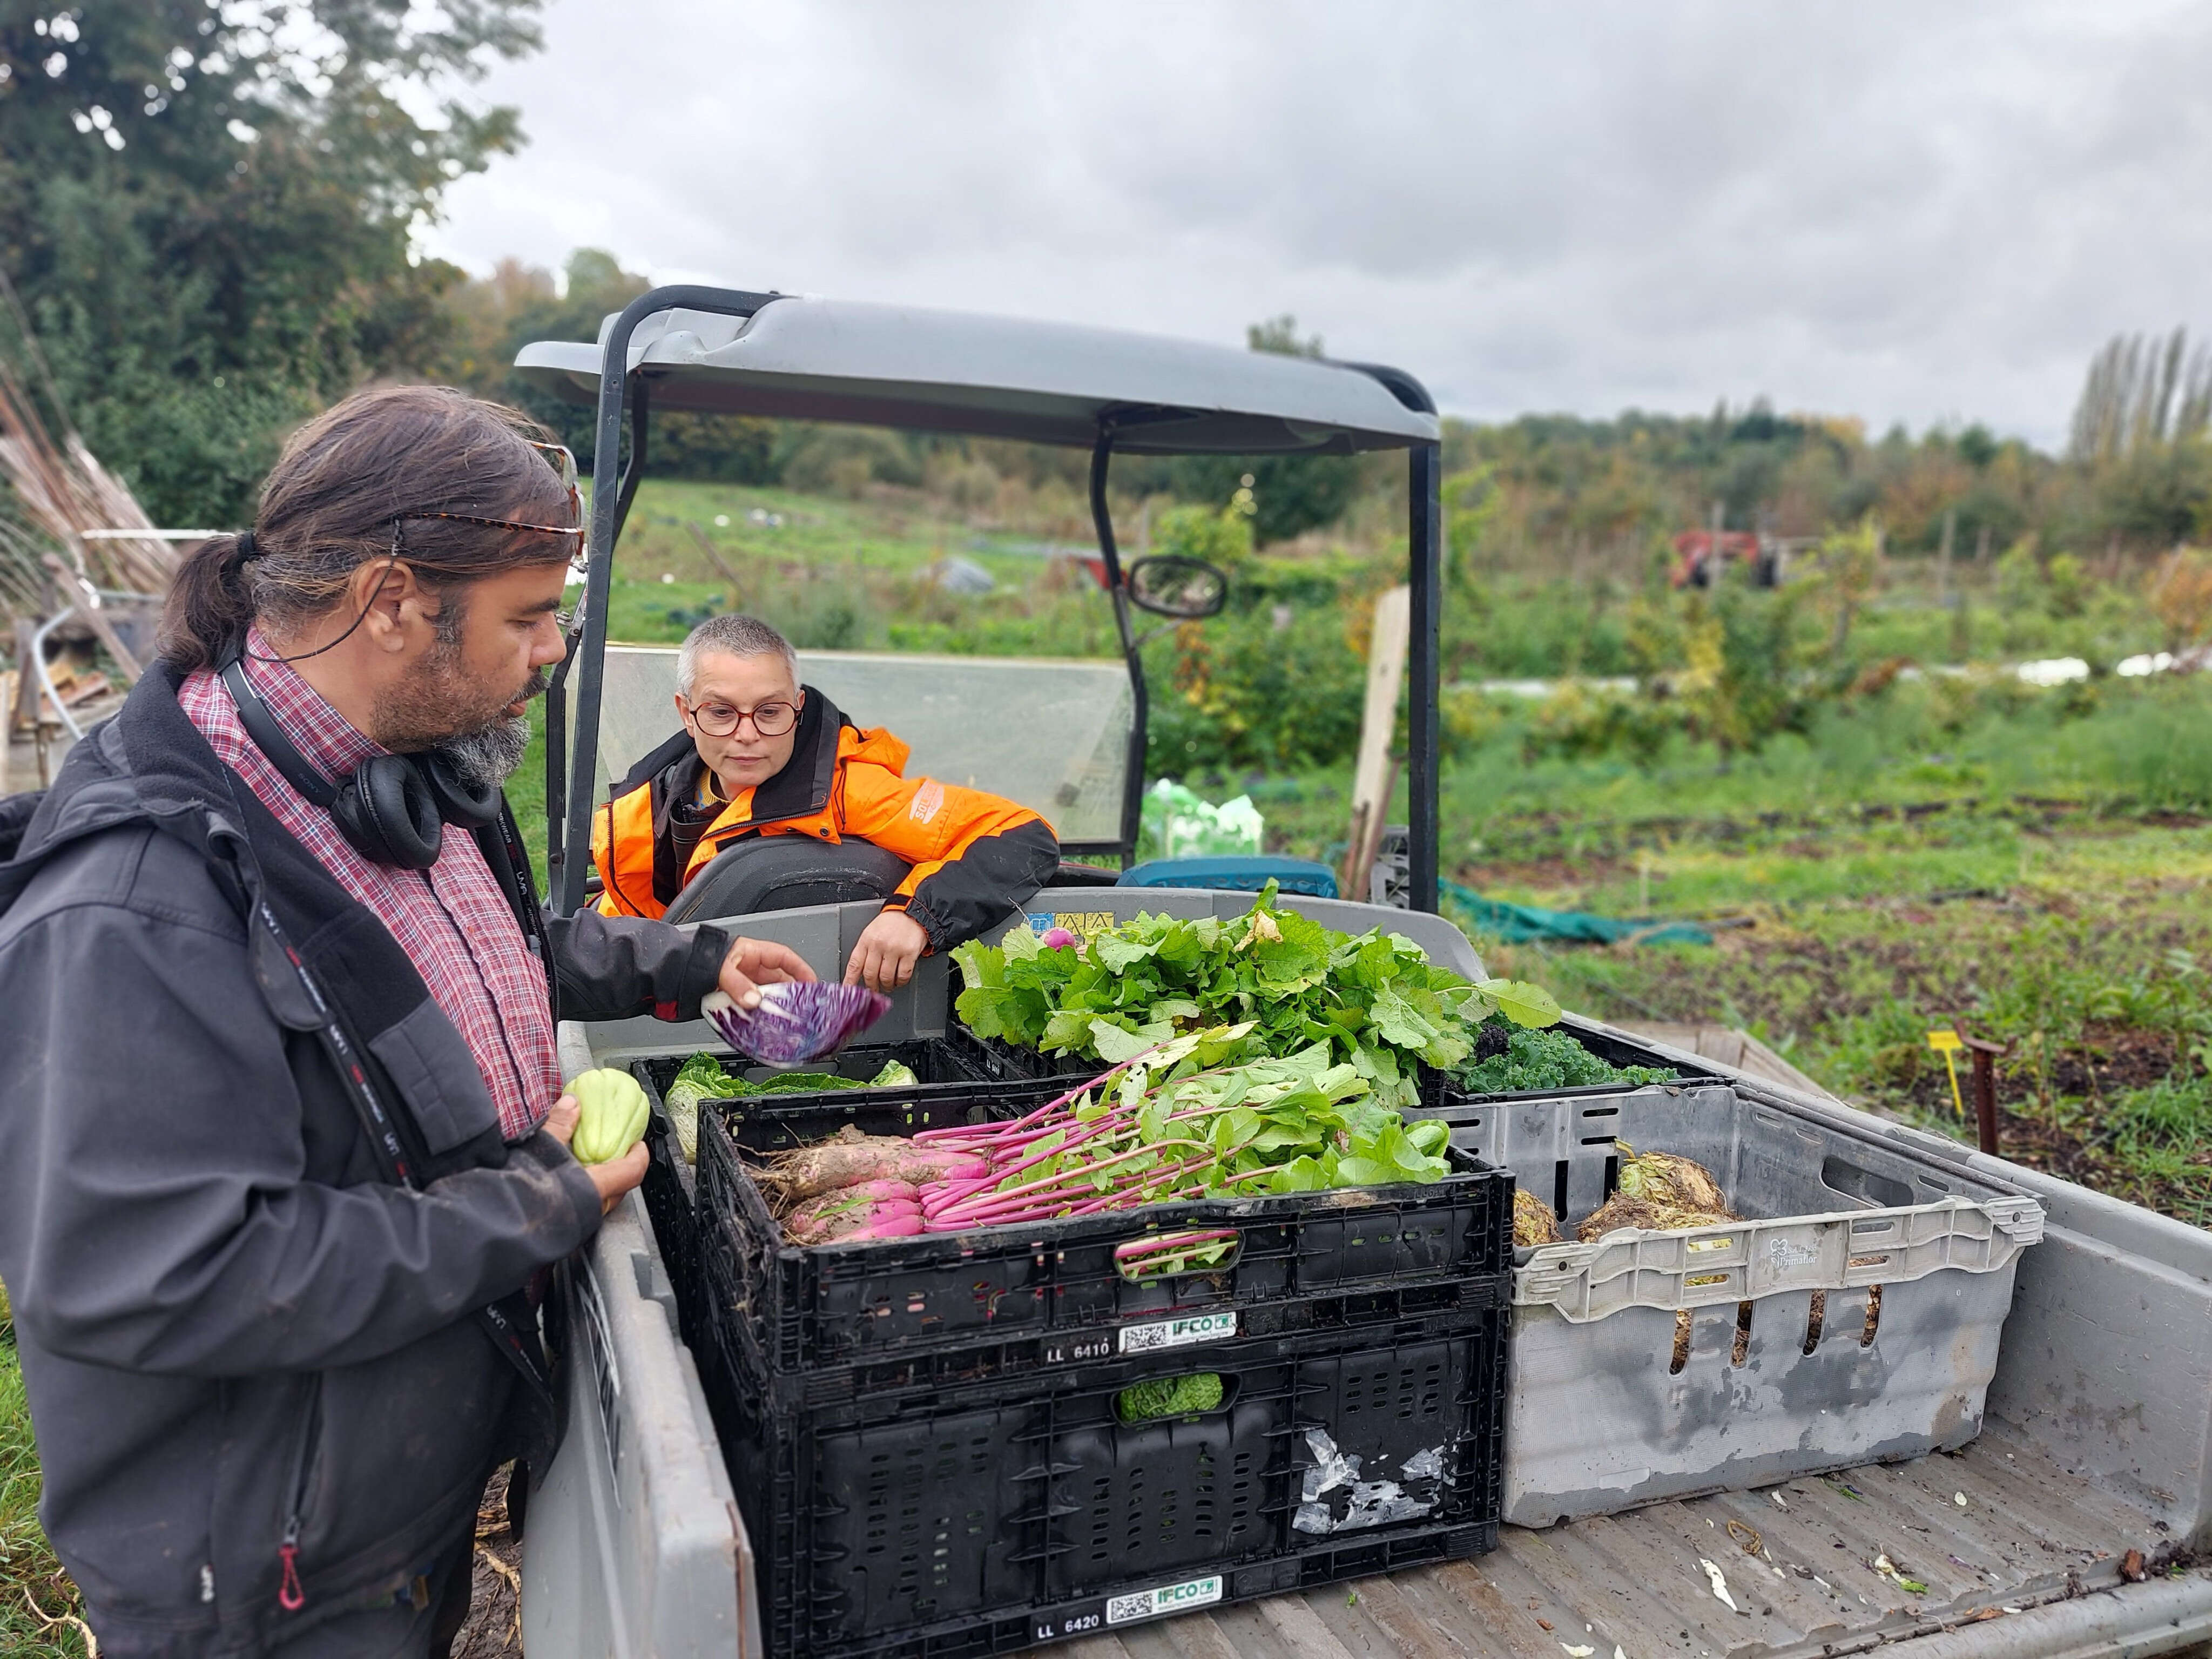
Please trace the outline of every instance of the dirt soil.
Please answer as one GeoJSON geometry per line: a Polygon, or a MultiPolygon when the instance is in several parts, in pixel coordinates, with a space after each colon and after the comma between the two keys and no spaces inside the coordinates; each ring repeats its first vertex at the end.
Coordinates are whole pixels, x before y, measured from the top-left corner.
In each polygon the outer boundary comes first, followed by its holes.
{"type": "Polygon", "coordinates": [[[519,1605],[521,1543],[510,1530],[507,1506],[507,1470],[502,1469],[493,1477],[478,1512],[472,1594],[469,1616],[450,1650],[451,1659],[502,1659],[523,1654],[519,1605]]]}

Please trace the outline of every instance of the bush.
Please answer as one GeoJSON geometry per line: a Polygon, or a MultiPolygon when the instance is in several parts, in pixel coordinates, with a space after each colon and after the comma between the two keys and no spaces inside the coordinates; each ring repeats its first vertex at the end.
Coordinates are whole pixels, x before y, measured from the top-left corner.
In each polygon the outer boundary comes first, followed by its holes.
{"type": "Polygon", "coordinates": [[[1169,470],[1173,489],[1185,500],[1213,506],[1234,503],[1249,489],[1253,532],[1260,543],[1283,541],[1335,523],[1344,514],[1361,486],[1358,463],[1355,458],[1327,456],[1190,456],[1177,458],[1169,470]]]}
{"type": "Polygon", "coordinates": [[[2113,681],[2112,695],[2081,717],[2059,726],[2031,761],[2041,775],[2070,781],[2099,795],[2156,810],[2201,810],[2212,805],[2212,720],[2208,720],[2206,687],[2193,678],[2152,684],[2137,692],[2121,693],[2113,681]]]}
{"type": "Polygon", "coordinates": [[[783,484],[797,491],[858,499],[872,482],[916,488],[924,481],[921,462],[900,434],[882,428],[846,426],[786,427],[779,471],[783,484]]]}
{"type": "Polygon", "coordinates": [[[1669,738],[1683,728],[1680,706],[1662,701],[1593,689],[1579,682],[1568,681],[1540,704],[1522,739],[1523,755],[1530,763],[1545,757],[1594,758],[1620,752],[1642,767],[1655,763],[1669,738]]]}
{"type": "Polygon", "coordinates": [[[775,422],[756,417],[672,411],[653,416],[648,439],[648,473],[654,476],[744,485],[772,485],[781,481],[775,422]]]}
{"type": "Polygon", "coordinates": [[[2164,631],[2164,648],[2177,653],[2203,641],[2212,629],[2212,556],[2195,548],[2178,548],[2158,565],[2147,583],[2150,602],[2164,631]]]}
{"type": "Polygon", "coordinates": [[[1357,750],[1364,703],[1365,664],[1346,638],[1346,617],[1337,609],[1298,611],[1287,608],[1231,615],[1175,629],[1170,650],[1156,650],[1147,661],[1153,696],[1147,763],[1153,775],[1182,776],[1198,769],[1226,772],[1254,768],[1279,772],[1322,766],[1350,757],[1357,750]]]}
{"type": "Polygon", "coordinates": [[[1152,529],[1153,555],[1182,556],[1205,561],[1236,575],[1240,586],[1246,583],[1245,566],[1252,560],[1254,533],[1249,518],[1233,507],[1218,509],[1181,504],[1161,513],[1152,529]]]}

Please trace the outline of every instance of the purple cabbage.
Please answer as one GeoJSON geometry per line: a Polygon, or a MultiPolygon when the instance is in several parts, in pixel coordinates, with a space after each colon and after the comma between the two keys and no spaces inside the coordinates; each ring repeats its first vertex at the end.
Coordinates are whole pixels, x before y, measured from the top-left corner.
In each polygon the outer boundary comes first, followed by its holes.
{"type": "Polygon", "coordinates": [[[703,1000],[701,1009],[730,1047],[767,1065],[784,1066],[818,1060],[834,1052],[884,1014],[890,1006],[890,998],[864,987],[839,984],[792,982],[763,987],[759,1006],[747,1011],[718,990],[703,1000]]]}

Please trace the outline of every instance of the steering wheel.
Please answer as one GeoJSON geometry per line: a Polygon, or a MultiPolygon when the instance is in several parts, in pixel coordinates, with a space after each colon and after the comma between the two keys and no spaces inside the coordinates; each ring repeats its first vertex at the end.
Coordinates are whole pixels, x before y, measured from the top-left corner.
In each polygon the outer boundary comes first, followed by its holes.
{"type": "Polygon", "coordinates": [[[665,912],[665,921],[677,923],[861,900],[884,901],[893,896],[912,866],[895,855],[867,842],[852,838],[832,845],[800,835],[756,836],[733,842],[714,857],[682,890],[665,912]]]}

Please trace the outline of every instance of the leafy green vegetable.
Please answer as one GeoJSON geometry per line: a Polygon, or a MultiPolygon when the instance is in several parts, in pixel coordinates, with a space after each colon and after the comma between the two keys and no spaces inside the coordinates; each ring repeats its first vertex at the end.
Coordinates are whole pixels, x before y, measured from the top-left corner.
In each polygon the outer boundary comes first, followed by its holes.
{"type": "Polygon", "coordinates": [[[672,1109],[695,1110],[701,1099],[732,1097],[744,1088],[743,1079],[732,1078],[712,1054],[702,1052],[695,1054],[684,1063],[664,1095],[665,1103],[672,1109]]]}
{"type": "Polygon", "coordinates": [[[956,1008],[975,1034],[1024,1048],[1120,1063],[1182,1033],[1231,1023],[1248,1025],[1250,1034],[1234,1059],[1285,1056],[1319,1043],[1333,1061],[1350,1066],[1385,1103],[1412,1105],[1417,1097],[1415,1061],[1450,1071],[1469,1056],[1472,1024],[1499,1007],[1525,1024],[1558,1018],[1557,1006],[1538,989],[1498,980],[1479,986],[1430,963],[1412,939],[1378,930],[1353,938],[1277,906],[1272,883],[1247,915],[1229,920],[1144,915],[1090,937],[1083,949],[1045,949],[1027,928],[1012,928],[998,948],[971,940],[952,952],[965,981],[956,1008]]]}
{"type": "Polygon", "coordinates": [[[1208,1412],[1219,1407],[1225,1392],[1219,1373],[1200,1373],[1177,1377],[1150,1380],[1128,1386],[1115,1395],[1116,1414],[1124,1424],[1133,1424],[1208,1412]]]}
{"type": "Polygon", "coordinates": [[[1115,1255],[1116,1271],[1133,1282],[1206,1272],[1222,1267],[1236,1255],[1240,1245],[1235,1233],[1190,1234],[1161,1239],[1138,1241],[1116,1248],[1115,1255]]]}
{"type": "Polygon", "coordinates": [[[1678,1073],[1668,1068],[1613,1066],[1584,1047],[1571,1032],[1558,1030],[1530,1030],[1509,1027],[1504,1021],[1493,1019],[1478,1035],[1477,1058],[1459,1067],[1455,1075],[1459,1085],[1470,1093],[1490,1094],[1622,1083],[1636,1085],[1674,1081],[1678,1073]]]}
{"type": "Polygon", "coordinates": [[[874,1077],[865,1081],[824,1072],[787,1072],[757,1082],[728,1073],[714,1056],[702,1051],[687,1060],[671,1085],[665,1097],[672,1106],[681,1098],[693,1104],[700,1098],[740,1098],[769,1095],[915,1085],[919,1080],[911,1068],[897,1060],[888,1060],[874,1077]]]}
{"type": "Polygon", "coordinates": [[[1013,1122],[941,1127],[921,1132],[934,1148],[981,1157],[991,1173],[923,1198],[928,1231],[952,1231],[1218,1194],[1305,1192],[1348,1187],[1438,1182],[1449,1175],[1449,1127],[1439,1121],[1406,1122],[1397,1107],[1380,1099],[1353,1064],[1335,1061],[1325,1039],[1286,1056],[1224,1063],[1245,1048],[1254,1027],[1248,1022],[1173,1036],[1061,1102],[1013,1122]]]}
{"type": "Polygon", "coordinates": [[[918,1080],[911,1068],[896,1060],[888,1060],[874,1078],[865,1082],[826,1073],[782,1073],[758,1083],[729,1073],[714,1055],[702,1051],[689,1058],[664,1093],[664,1103],[685,1162],[696,1164],[697,1113],[701,1102],[709,1099],[732,1099],[825,1091],[915,1085],[918,1080]]]}
{"type": "Polygon", "coordinates": [[[1516,1025],[1532,1028],[1555,1026],[1564,1012],[1555,998],[1546,989],[1529,983],[1502,980],[1490,980],[1481,988],[1498,1011],[1516,1025]]]}
{"type": "Polygon", "coordinates": [[[860,1080],[845,1078],[835,1073],[814,1072],[782,1072],[759,1082],[738,1079],[738,1086],[733,1093],[741,1097],[854,1089],[869,1086],[860,1080]]]}

